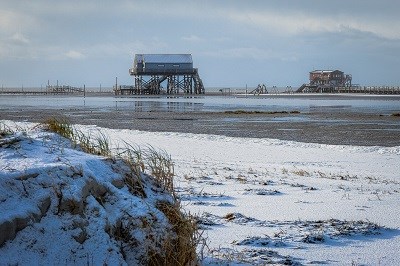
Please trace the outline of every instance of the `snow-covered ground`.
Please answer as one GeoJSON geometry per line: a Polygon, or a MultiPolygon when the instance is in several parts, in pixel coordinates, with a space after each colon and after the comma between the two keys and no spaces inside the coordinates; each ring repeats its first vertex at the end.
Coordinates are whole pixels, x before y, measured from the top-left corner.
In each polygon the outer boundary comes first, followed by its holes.
{"type": "MultiPolygon", "coordinates": [[[[80,131],[96,135],[99,130],[109,136],[115,148],[125,142],[143,147],[147,145],[166,150],[175,162],[176,188],[187,211],[198,215],[200,224],[208,241],[204,264],[219,263],[223,260],[232,264],[247,263],[251,264],[282,263],[348,265],[396,265],[400,259],[400,196],[400,147],[367,147],[311,144],[268,139],[235,138],[220,136],[177,133],[146,132],[131,130],[119,130],[77,125],[80,131]]],[[[5,255],[12,250],[1,248],[0,253],[5,255]]]]}
{"type": "Polygon", "coordinates": [[[172,194],[167,193],[149,176],[143,173],[137,178],[122,160],[114,160],[85,153],[71,147],[70,141],[54,133],[47,132],[30,124],[15,124],[8,122],[9,126],[18,132],[1,136],[0,141],[0,265],[135,265],[146,264],[150,254],[159,254],[159,248],[156,244],[162,245],[163,241],[170,236],[172,226],[166,216],[159,208],[159,204],[174,204],[172,194]]]}

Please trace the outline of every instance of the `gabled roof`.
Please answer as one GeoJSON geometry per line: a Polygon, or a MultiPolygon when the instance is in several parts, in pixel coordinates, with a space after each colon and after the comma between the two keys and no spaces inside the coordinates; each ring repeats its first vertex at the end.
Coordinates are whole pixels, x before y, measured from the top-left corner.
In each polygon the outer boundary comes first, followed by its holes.
{"type": "Polygon", "coordinates": [[[143,61],[146,63],[193,63],[191,54],[136,54],[135,57],[136,58],[138,62],[143,61]]]}
{"type": "Polygon", "coordinates": [[[322,73],[320,74],[325,73],[340,72],[343,73],[343,72],[339,70],[316,70],[309,72],[312,73],[322,73]]]}

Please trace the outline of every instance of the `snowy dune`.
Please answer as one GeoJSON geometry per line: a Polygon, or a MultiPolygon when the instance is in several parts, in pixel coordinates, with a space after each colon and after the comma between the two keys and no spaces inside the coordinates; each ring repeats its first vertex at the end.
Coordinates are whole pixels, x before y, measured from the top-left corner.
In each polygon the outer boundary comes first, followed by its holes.
{"type": "MultiPolygon", "coordinates": [[[[124,142],[143,147],[147,145],[166,150],[175,161],[176,188],[186,210],[199,216],[199,222],[207,237],[209,250],[206,250],[204,264],[214,264],[223,261],[232,265],[243,264],[289,263],[311,265],[320,264],[343,265],[359,264],[372,265],[395,265],[400,259],[400,208],[400,147],[368,147],[313,144],[267,139],[233,138],[224,136],[118,130],[88,126],[76,125],[79,130],[94,135],[101,131],[109,137],[114,147],[123,146],[124,142]]],[[[0,253],[13,254],[12,248],[1,248],[0,253]]],[[[31,160],[44,160],[36,158],[31,160]]]]}
{"type": "MultiPolygon", "coordinates": [[[[45,132],[31,124],[23,124],[19,123],[18,127],[21,132],[4,136],[0,140],[0,265],[135,265],[146,264],[150,253],[155,255],[159,252],[156,243],[161,245],[170,234],[172,226],[164,213],[160,209],[160,204],[166,208],[174,203],[173,196],[164,191],[155,180],[142,172],[139,180],[131,175],[128,166],[120,160],[113,160],[93,155],[71,148],[70,141],[54,133],[45,132]]],[[[11,128],[16,125],[10,123],[11,128]]]]}

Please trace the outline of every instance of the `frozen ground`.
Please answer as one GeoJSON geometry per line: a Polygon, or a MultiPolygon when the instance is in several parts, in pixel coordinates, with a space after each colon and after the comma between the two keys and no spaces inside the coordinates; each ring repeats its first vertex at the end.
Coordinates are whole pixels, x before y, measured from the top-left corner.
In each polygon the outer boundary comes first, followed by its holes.
{"type": "Polygon", "coordinates": [[[400,208],[400,147],[368,147],[313,144],[269,139],[237,138],[220,136],[183,133],[153,132],[101,128],[81,125],[77,127],[84,132],[97,135],[100,130],[108,136],[115,147],[125,142],[142,146],[150,145],[169,151],[175,163],[176,188],[187,210],[199,216],[199,224],[204,230],[209,243],[205,253],[204,264],[265,264],[270,263],[316,265],[396,265],[400,259],[400,208]]]}

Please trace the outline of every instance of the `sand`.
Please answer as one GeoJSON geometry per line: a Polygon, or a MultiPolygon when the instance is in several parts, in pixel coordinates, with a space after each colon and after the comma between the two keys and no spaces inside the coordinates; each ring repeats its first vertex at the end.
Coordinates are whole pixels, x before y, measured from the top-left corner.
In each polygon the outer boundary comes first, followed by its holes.
{"type": "Polygon", "coordinates": [[[18,121],[41,122],[47,118],[54,116],[65,116],[73,123],[83,124],[118,129],[131,129],[155,132],[176,132],[189,133],[212,134],[237,137],[270,138],[284,140],[288,140],[311,143],[371,146],[400,146],[400,117],[396,117],[389,114],[375,114],[348,112],[341,110],[317,109],[297,114],[228,114],[224,112],[208,112],[204,111],[184,112],[174,111],[141,112],[111,108],[81,108],[59,109],[60,110],[32,107],[17,108],[1,108],[0,113],[0,118],[18,121]]]}

